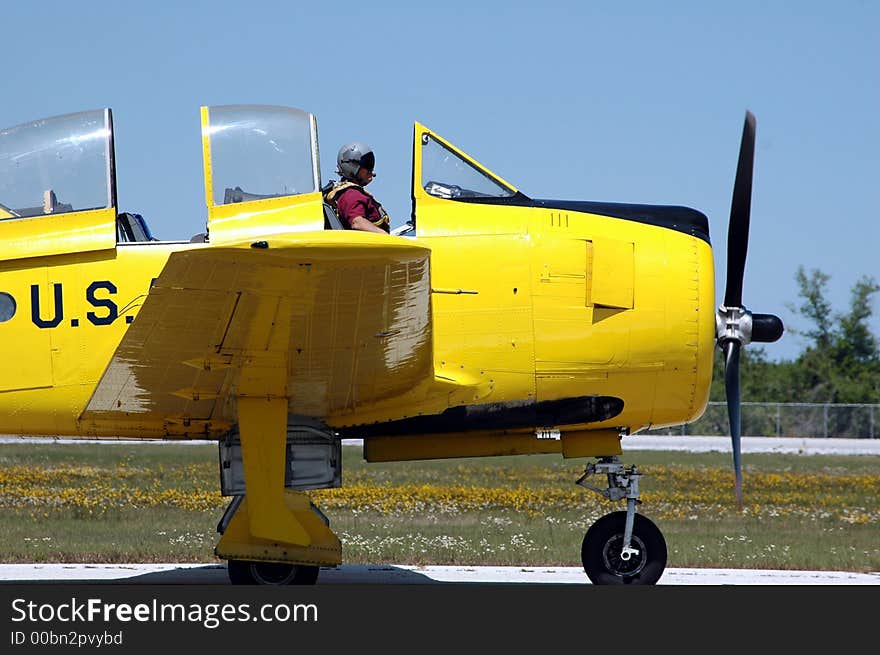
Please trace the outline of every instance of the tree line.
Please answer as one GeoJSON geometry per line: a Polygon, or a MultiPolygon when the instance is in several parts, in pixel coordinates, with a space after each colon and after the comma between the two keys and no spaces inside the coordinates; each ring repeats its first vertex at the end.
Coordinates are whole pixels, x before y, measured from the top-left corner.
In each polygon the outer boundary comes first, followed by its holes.
{"type": "MultiPolygon", "coordinates": [[[[806,348],[793,360],[771,361],[763,347],[752,344],[741,350],[740,371],[741,397],[742,401],[817,403],[880,403],[880,338],[871,332],[872,301],[880,286],[874,278],[865,275],[855,283],[851,290],[849,306],[845,312],[835,312],[827,298],[827,286],[830,276],[817,269],[807,271],[800,266],[796,273],[799,303],[788,306],[807,327],[786,326],[786,336],[796,335],[806,339],[806,348]]],[[[725,401],[724,364],[719,350],[716,354],[710,400],[725,401]]]]}

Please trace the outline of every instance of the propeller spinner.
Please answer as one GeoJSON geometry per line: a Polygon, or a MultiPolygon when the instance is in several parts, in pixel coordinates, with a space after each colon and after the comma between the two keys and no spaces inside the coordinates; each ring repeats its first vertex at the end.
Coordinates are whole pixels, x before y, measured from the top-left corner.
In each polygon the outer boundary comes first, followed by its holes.
{"type": "Polygon", "coordinates": [[[753,314],[742,304],[742,292],[749,231],[756,123],[754,115],[747,110],[742,136],[729,221],[726,290],[723,304],[719,307],[716,315],[717,343],[724,354],[726,396],[731,438],[738,509],[742,507],[741,431],[740,414],[740,387],[739,364],[741,347],[753,341],[769,343],[777,340],[783,335],[784,327],[780,318],[770,314],[753,314]]]}

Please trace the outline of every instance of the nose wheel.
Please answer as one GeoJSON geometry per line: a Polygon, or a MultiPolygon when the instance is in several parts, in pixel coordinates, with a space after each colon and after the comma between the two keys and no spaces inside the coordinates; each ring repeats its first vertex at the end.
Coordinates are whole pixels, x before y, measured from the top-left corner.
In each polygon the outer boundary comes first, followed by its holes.
{"type": "Polygon", "coordinates": [[[577,484],[614,501],[626,499],[628,509],[610,513],[597,520],[588,530],[582,542],[581,557],[584,569],[589,579],[595,584],[627,584],[650,585],[656,584],[665,569],[667,558],[667,549],[664,537],[655,524],[646,517],[635,512],[636,505],[642,503],[639,499],[638,481],[641,476],[634,465],[626,469],[616,457],[602,457],[599,462],[589,464],[577,484]],[[588,484],[586,480],[594,474],[606,474],[607,485],[605,489],[588,484]]]}
{"type": "Polygon", "coordinates": [[[596,585],[634,584],[639,585],[653,585],[659,580],[666,566],[667,550],[665,539],[655,524],[643,515],[635,514],[629,548],[624,551],[624,541],[627,511],[616,511],[603,516],[590,527],[583,540],[581,552],[582,563],[587,576],[596,585]]]}

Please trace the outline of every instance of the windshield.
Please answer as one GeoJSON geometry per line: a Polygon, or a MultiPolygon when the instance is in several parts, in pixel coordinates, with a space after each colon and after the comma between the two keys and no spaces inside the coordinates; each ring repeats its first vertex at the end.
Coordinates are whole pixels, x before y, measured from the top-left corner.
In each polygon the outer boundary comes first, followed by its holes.
{"type": "Polygon", "coordinates": [[[426,133],[422,138],[422,185],[426,192],[434,196],[444,198],[501,198],[513,196],[514,191],[485,172],[481,170],[426,133]]]}
{"type": "Polygon", "coordinates": [[[111,207],[114,205],[112,176],[112,124],[109,110],[103,109],[60,116],[31,122],[0,131],[0,219],[37,216],[111,207]]]}
{"type": "Polygon", "coordinates": [[[223,106],[209,108],[209,131],[213,204],[220,205],[315,192],[319,189],[317,166],[312,153],[315,136],[314,122],[310,114],[294,108],[267,106],[223,106]]]}

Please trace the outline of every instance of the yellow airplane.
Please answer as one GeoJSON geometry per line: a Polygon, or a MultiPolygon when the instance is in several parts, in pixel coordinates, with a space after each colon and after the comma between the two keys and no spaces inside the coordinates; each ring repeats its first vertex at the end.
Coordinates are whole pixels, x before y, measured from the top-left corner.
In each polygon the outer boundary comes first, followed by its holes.
{"type": "Polygon", "coordinates": [[[10,434],[217,440],[219,445],[221,490],[232,499],[218,526],[217,556],[227,560],[232,583],[314,584],[320,567],[341,564],[341,543],[306,491],[341,485],[341,438],[363,438],[365,459],[372,462],[543,453],[592,459],[578,483],[627,506],[600,519],[585,534],[581,555],[586,574],[596,584],[654,584],[666,567],[666,542],[656,524],[637,512],[639,470],[621,464],[621,435],[697,420],[706,409],[715,347],[724,348],[737,495],[741,487],[738,360],[742,344],[775,341],[784,329],[778,317],[748,312],[741,299],[748,231],[755,121],[747,112],[731,211],[727,287],[723,306],[715,306],[713,257],[706,215],[691,208],[532,199],[421,123],[414,124],[411,221],[388,236],[342,229],[322,197],[316,117],[298,109],[269,106],[221,106],[201,108],[207,231],[187,241],[157,241],[141,215],[118,211],[112,116],[106,108],[40,120],[0,131],[0,403],[0,432],[10,434]]]}

